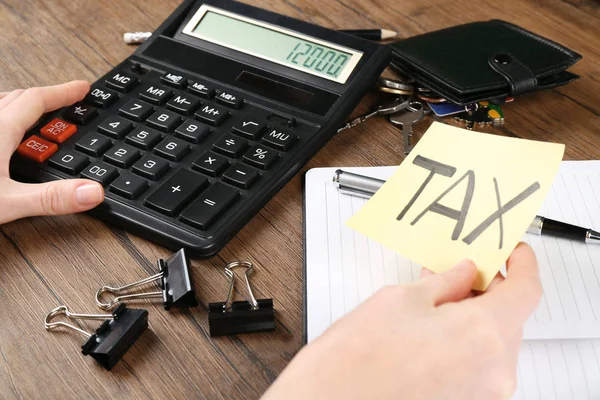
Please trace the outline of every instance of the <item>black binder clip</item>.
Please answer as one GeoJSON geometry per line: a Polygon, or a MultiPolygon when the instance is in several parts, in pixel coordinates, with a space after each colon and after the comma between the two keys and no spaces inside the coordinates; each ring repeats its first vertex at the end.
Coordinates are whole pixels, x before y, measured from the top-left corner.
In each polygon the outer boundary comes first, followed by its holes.
{"type": "Polygon", "coordinates": [[[181,249],[167,260],[158,259],[158,263],[159,273],[144,279],[119,287],[102,286],[96,293],[96,304],[101,308],[105,310],[109,310],[115,307],[119,302],[148,298],[162,298],[165,310],[175,307],[180,308],[197,307],[198,303],[195,296],[194,287],[191,277],[189,262],[184,249],[181,249]],[[161,291],[132,294],[117,295],[124,292],[128,292],[132,288],[146,284],[160,279],[161,291]],[[101,299],[104,293],[109,293],[115,296],[109,303],[103,303],[101,299]]]}
{"type": "Polygon", "coordinates": [[[249,276],[253,271],[253,266],[251,262],[243,261],[236,261],[228,264],[225,268],[225,275],[229,278],[230,282],[229,292],[225,302],[209,303],[209,328],[211,336],[217,336],[256,332],[271,331],[275,330],[273,302],[272,299],[262,299],[256,300],[253,294],[249,281],[249,276]],[[246,268],[245,275],[246,286],[250,301],[240,301],[232,302],[233,292],[235,281],[235,275],[232,269],[237,267],[242,267],[246,268]]]}
{"type": "Polygon", "coordinates": [[[62,305],[52,310],[45,318],[45,329],[50,330],[62,326],[73,330],[89,338],[82,346],[82,354],[91,356],[106,369],[110,370],[148,327],[148,311],[141,309],[128,309],[122,304],[111,314],[81,314],[71,313],[66,306],[62,305]],[[91,334],[85,331],[65,322],[49,322],[56,316],[62,314],[71,319],[82,319],[105,320],[95,333],[91,334]]]}

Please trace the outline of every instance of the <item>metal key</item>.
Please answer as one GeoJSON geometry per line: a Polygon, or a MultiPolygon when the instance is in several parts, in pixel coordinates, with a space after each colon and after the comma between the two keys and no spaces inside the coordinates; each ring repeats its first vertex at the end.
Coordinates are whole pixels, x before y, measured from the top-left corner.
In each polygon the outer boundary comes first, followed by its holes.
{"type": "Polygon", "coordinates": [[[338,129],[337,133],[338,133],[344,130],[352,128],[360,124],[373,117],[381,115],[387,115],[397,113],[403,110],[408,107],[410,103],[408,98],[399,97],[392,103],[383,105],[379,105],[376,109],[366,114],[360,116],[346,123],[345,125],[338,129]]]}
{"type": "Polygon", "coordinates": [[[422,103],[417,101],[412,101],[403,113],[390,114],[389,119],[391,123],[401,128],[403,133],[404,147],[404,152],[406,156],[412,149],[413,145],[410,140],[412,136],[413,125],[423,119],[424,113],[424,108],[422,103]]]}

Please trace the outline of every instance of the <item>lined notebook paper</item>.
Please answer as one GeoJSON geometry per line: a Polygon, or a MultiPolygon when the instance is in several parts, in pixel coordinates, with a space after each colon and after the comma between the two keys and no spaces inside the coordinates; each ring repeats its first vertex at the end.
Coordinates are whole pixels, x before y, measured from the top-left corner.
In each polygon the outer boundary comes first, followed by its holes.
{"type": "MultiPolygon", "coordinates": [[[[525,325],[524,342],[519,363],[519,390],[514,398],[531,399],[570,399],[600,398],[600,329],[600,245],[595,246],[544,236],[527,234],[522,238],[532,246],[538,259],[544,293],[540,305],[525,325]]],[[[308,343],[318,336],[333,322],[354,308],[378,289],[386,285],[410,282],[419,278],[420,266],[350,229],[344,224],[367,200],[339,193],[331,181],[335,168],[311,169],[306,176],[305,194],[306,334],[308,343]]],[[[580,161],[576,162],[563,162],[554,184],[539,214],[551,218],[599,230],[600,218],[600,161],[580,161]]],[[[395,167],[375,167],[371,168],[344,168],[348,171],[385,179],[393,173],[395,167]]]]}

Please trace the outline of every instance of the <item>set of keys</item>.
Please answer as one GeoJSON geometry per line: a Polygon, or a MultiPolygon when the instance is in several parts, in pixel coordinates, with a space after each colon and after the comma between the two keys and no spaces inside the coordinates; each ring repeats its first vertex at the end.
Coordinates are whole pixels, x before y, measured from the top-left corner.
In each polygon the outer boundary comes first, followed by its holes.
{"type": "MultiPolygon", "coordinates": [[[[467,129],[472,130],[474,126],[490,125],[497,127],[504,125],[504,116],[498,104],[493,104],[489,101],[481,101],[464,107],[447,103],[446,99],[426,88],[420,87],[414,82],[406,79],[394,80],[380,77],[375,86],[378,91],[398,96],[393,102],[380,104],[367,113],[348,122],[338,129],[338,133],[356,126],[376,116],[387,116],[390,122],[402,130],[404,145],[404,153],[408,154],[414,146],[411,142],[413,126],[423,119],[424,115],[431,113],[432,117],[439,122],[447,123],[439,117],[453,115],[455,120],[464,123],[467,129]],[[445,113],[438,115],[440,108],[444,108],[445,113]]],[[[506,98],[502,102],[510,102],[513,98],[506,98]]]]}
{"type": "Polygon", "coordinates": [[[404,148],[405,155],[409,153],[413,147],[411,141],[413,129],[413,125],[422,120],[425,114],[425,108],[422,102],[413,100],[405,96],[398,96],[392,103],[382,104],[378,105],[375,109],[350,121],[338,129],[337,133],[352,128],[376,116],[388,116],[390,122],[401,129],[403,134],[404,148]]]}

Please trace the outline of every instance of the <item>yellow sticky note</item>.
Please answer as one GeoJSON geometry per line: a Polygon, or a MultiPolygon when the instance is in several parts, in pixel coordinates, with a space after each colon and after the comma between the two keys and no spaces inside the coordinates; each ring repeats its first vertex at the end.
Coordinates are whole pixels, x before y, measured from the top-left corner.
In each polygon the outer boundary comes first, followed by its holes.
{"type": "Polygon", "coordinates": [[[352,228],[406,257],[436,272],[444,272],[466,257],[473,260],[479,268],[479,274],[473,288],[479,290],[485,290],[519,241],[541,206],[558,170],[564,151],[564,145],[497,136],[469,131],[435,122],[388,181],[381,188],[347,223],[352,228]]]}

